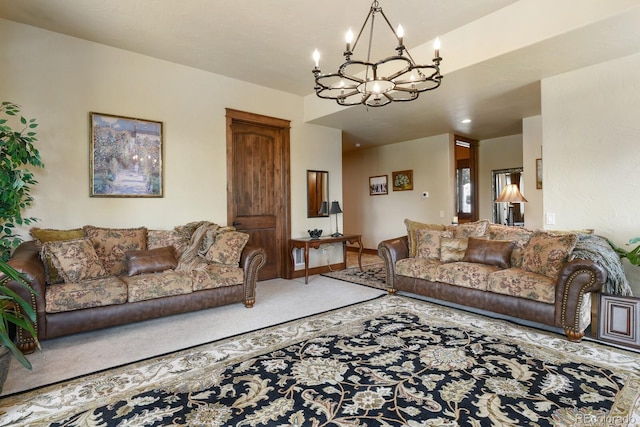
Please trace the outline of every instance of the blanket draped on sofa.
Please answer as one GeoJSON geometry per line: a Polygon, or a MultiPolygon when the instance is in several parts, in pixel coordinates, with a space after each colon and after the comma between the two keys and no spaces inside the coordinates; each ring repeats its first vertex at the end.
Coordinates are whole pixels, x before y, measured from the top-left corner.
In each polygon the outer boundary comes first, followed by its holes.
{"type": "Polygon", "coordinates": [[[612,294],[627,296],[632,295],[632,291],[625,275],[624,269],[619,256],[613,249],[606,239],[597,235],[591,234],[578,234],[578,241],[571,255],[570,259],[586,259],[594,261],[606,270],[607,274],[607,279],[602,288],[602,292],[612,294]]]}

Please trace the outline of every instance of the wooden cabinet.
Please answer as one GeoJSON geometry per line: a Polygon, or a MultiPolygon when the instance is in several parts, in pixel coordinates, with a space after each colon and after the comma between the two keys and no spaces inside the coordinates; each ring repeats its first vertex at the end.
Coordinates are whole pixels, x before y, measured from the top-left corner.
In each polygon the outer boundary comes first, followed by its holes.
{"type": "Polygon", "coordinates": [[[600,294],[598,313],[598,331],[597,338],[601,340],[624,346],[635,348],[640,348],[640,298],[606,294],[600,294]]]}

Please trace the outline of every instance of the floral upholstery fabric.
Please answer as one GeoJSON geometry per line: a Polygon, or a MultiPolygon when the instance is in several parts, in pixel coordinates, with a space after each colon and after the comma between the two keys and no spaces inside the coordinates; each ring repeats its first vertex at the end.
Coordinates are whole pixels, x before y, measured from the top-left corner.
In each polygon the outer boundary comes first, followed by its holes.
{"type": "Polygon", "coordinates": [[[437,281],[451,284],[459,286],[481,290],[486,290],[488,282],[489,275],[499,270],[498,267],[482,264],[463,262],[441,264],[438,269],[437,281]]]}
{"type": "Polygon", "coordinates": [[[76,283],[88,279],[92,279],[107,276],[102,264],[94,249],[92,242],[87,239],[74,239],[48,242],[43,245],[42,253],[48,255],[55,268],[66,283],[76,283]]]}
{"type": "Polygon", "coordinates": [[[175,230],[147,230],[147,249],[155,249],[164,247],[173,246],[175,250],[176,257],[179,259],[182,254],[189,244],[189,239],[185,237],[183,233],[180,233],[175,230]]]}
{"type": "Polygon", "coordinates": [[[194,291],[217,288],[220,287],[238,285],[244,283],[244,272],[242,268],[230,265],[216,264],[208,264],[202,269],[194,270],[190,272],[192,280],[192,286],[194,291]]]}
{"type": "Polygon", "coordinates": [[[134,276],[124,276],[120,278],[126,283],[128,291],[128,302],[134,302],[169,296],[191,293],[192,289],[191,277],[188,274],[169,271],[158,273],[151,273],[134,276]]]}
{"type": "Polygon", "coordinates": [[[576,234],[555,234],[543,231],[535,231],[530,238],[524,250],[523,256],[522,269],[534,273],[542,274],[555,280],[572,250],[574,249],[578,238],[576,234]]]}
{"type": "Polygon", "coordinates": [[[440,261],[435,259],[415,258],[406,258],[397,261],[395,266],[397,275],[399,275],[423,279],[431,281],[437,281],[437,277],[438,267],[443,263],[440,261]]]}
{"type": "Polygon", "coordinates": [[[127,299],[127,287],[122,281],[115,277],[106,277],[102,278],[89,280],[77,283],[72,283],[54,284],[47,286],[47,290],[45,294],[45,309],[47,313],[65,312],[70,311],[103,306],[126,303],[127,299]]]}
{"type": "Polygon", "coordinates": [[[416,230],[421,229],[426,229],[442,231],[446,229],[445,225],[437,224],[429,224],[405,219],[404,222],[407,230],[409,249],[409,256],[413,258],[416,254],[417,249],[416,230]]]}
{"type": "Polygon", "coordinates": [[[511,268],[496,272],[490,275],[487,290],[496,293],[524,298],[551,304],[555,303],[555,279],[539,274],[530,272],[517,268],[511,268]]]}
{"type": "Polygon", "coordinates": [[[480,220],[475,222],[461,224],[449,226],[447,230],[453,231],[453,237],[458,238],[481,237],[485,236],[487,230],[489,225],[489,220],[480,220]]]}
{"type": "Polygon", "coordinates": [[[496,224],[490,224],[486,233],[488,238],[494,240],[509,240],[514,242],[513,250],[511,256],[511,266],[521,268],[524,250],[533,232],[527,229],[519,227],[507,226],[496,224]]]}
{"type": "Polygon", "coordinates": [[[468,238],[454,238],[442,237],[440,243],[440,260],[444,262],[452,262],[461,261],[465,254],[468,244],[468,238]]]}
{"type": "Polygon", "coordinates": [[[208,261],[231,266],[238,266],[240,262],[242,252],[249,239],[249,234],[236,231],[225,231],[227,232],[218,233],[211,245],[205,254],[204,258],[208,261]]]}
{"type": "Polygon", "coordinates": [[[62,283],[65,281],[64,280],[55,267],[51,259],[51,255],[46,251],[42,251],[44,243],[55,241],[70,240],[78,239],[84,237],[84,231],[80,228],[66,230],[58,229],[45,229],[34,227],[29,230],[31,235],[36,241],[36,243],[41,250],[41,257],[45,270],[45,279],[47,284],[62,283]]]}
{"type": "Polygon", "coordinates": [[[416,230],[415,235],[417,243],[416,258],[434,259],[440,260],[440,254],[441,238],[449,238],[453,237],[453,233],[450,231],[440,231],[424,228],[416,230]]]}
{"type": "Polygon", "coordinates": [[[146,249],[147,235],[147,229],[143,227],[126,229],[104,228],[89,226],[83,227],[85,234],[92,242],[97,254],[109,275],[115,276],[119,276],[126,273],[128,268],[127,264],[126,251],[133,250],[142,250],[146,249]]]}

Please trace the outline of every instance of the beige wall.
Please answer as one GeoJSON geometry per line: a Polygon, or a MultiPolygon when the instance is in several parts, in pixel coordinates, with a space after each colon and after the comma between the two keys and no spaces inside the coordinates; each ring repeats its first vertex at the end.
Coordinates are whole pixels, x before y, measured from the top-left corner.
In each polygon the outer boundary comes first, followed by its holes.
{"type": "Polygon", "coordinates": [[[425,222],[449,224],[453,216],[452,151],[452,144],[448,134],[435,136],[344,154],[343,161],[344,203],[344,225],[346,232],[363,234],[363,243],[366,248],[375,249],[380,241],[406,234],[406,230],[403,222],[405,218],[425,222]],[[413,170],[414,191],[392,191],[392,171],[413,170]],[[368,177],[387,174],[390,189],[388,195],[369,196],[368,177]],[[425,199],[421,197],[421,192],[429,192],[429,197],[425,199]]]}
{"type": "MultiPolygon", "coordinates": [[[[492,198],[492,170],[522,167],[523,163],[522,146],[522,135],[512,135],[512,136],[483,140],[479,142],[478,155],[478,178],[479,218],[491,220],[493,207],[492,198]]],[[[527,188],[521,189],[523,195],[527,198],[527,188]]],[[[524,209],[526,219],[528,212],[528,206],[526,203],[524,209]]]]}
{"type": "MultiPolygon", "coordinates": [[[[557,224],[545,226],[553,229],[594,228],[597,233],[612,240],[616,244],[623,245],[631,238],[640,236],[640,223],[637,218],[640,211],[640,181],[638,177],[640,170],[640,107],[640,86],[637,79],[640,74],[640,53],[623,58],[543,80],[542,85],[542,102],[544,178],[544,211],[555,214],[557,224]]],[[[627,266],[628,277],[633,277],[634,294],[640,295],[639,267],[627,266]]]]}
{"type": "Polygon", "coordinates": [[[536,189],[536,159],[542,158],[542,116],[535,116],[523,119],[523,135],[524,185],[526,197],[528,201],[526,205],[525,227],[531,229],[540,229],[544,228],[543,213],[543,189],[536,189]]]}
{"type": "Polygon", "coordinates": [[[41,219],[37,226],[59,228],[74,227],[90,224],[101,226],[128,227],[143,225],[153,228],[168,228],[191,221],[205,219],[226,225],[226,146],[225,107],[291,120],[291,142],[292,236],[306,235],[306,229],[320,227],[320,219],[306,219],[306,187],[304,183],[307,169],[324,169],[330,172],[330,196],[342,200],[341,131],[305,124],[302,120],[303,98],[141,55],[73,38],[0,19],[0,61],[3,65],[0,87],[1,101],[9,100],[23,106],[23,114],[38,119],[38,145],[46,168],[35,172],[39,183],[33,192],[36,201],[28,214],[41,219]],[[156,199],[128,198],[89,198],[89,115],[91,111],[160,121],[164,123],[164,159],[165,197],[156,199]]]}

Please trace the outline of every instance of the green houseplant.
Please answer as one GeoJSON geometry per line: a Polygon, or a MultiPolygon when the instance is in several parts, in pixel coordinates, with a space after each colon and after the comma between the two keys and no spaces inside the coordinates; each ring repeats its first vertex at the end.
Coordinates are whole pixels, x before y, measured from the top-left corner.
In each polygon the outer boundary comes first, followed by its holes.
{"type": "Polygon", "coordinates": [[[39,152],[35,147],[36,135],[34,129],[38,126],[35,119],[28,120],[20,115],[20,106],[10,102],[1,102],[0,107],[0,175],[0,228],[0,356],[0,391],[8,369],[9,352],[26,368],[31,369],[31,364],[12,340],[12,327],[22,328],[37,341],[37,334],[35,330],[35,313],[29,302],[19,295],[15,290],[22,286],[30,292],[34,292],[22,275],[7,262],[15,248],[23,241],[17,233],[16,226],[30,225],[36,218],[23,217],[23,211],[32,204],[31,187],[37,183],[32,172],[28,170],[27,166],[43,167],[39,152]],[[11,126],[18,122],[16,130],[11,126]]]}
{"type": "Polygon", "coordinates": [[[16,104],[9,102],[1,102],[0,111],[5,117],[0,117],[0,187],[2,191],[0,195],[0,259],[7,261],[11,255],[12,251],[22,242],[22,238],[16,233],[16,226],[29,225],[37,219],[30,217],[23,217],[22,212],[31,205],[33,199],[30,193],[32,185],[38,184],[32,172],[28,170],[26,166],[44,167],[39,154],[33,143],[37,141],[34,129],[38,126],[35,119],[28,120],[19,115],[20,107],[16,104]],[[8,119],[14,117],[20,124],[18,129],[13,129],[8,119]]]}
{"type": "Polygon", "coordinates": [[[629,240],[626,246],[637,244],[633,249],[629,250],[617,246],[611,242],[609,242],[612,247],[618,255],[622,258],[627,258],[632,265],[640,266],[640,237],[636,237],[629,240]]]}

